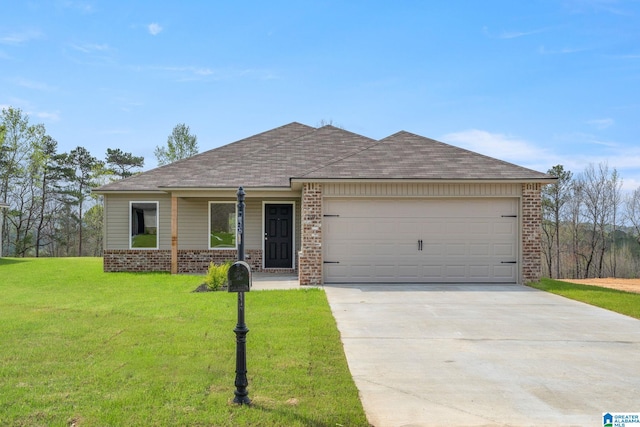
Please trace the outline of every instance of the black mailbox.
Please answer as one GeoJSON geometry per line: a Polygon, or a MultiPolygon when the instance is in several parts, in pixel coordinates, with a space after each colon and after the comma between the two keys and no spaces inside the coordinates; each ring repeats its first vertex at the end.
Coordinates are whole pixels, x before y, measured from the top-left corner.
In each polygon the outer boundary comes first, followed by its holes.
{"type": "Polygon", "coordinates": [[[227,277],[228,279],[228,292],[249,292],[252,284],[251,271],[250,265],[243,261],[237,261],[229,268],[227,277]]]}

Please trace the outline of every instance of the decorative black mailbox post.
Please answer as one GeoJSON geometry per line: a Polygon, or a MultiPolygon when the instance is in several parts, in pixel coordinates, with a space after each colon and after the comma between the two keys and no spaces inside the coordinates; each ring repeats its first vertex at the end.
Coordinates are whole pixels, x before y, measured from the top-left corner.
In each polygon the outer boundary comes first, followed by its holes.
{"type": "Polygon", "coordinates": [[[247,388],[248,384],[246,362],[246,335],[249,331],[245,323],[244,305],[244,292],[250,291],[251,283],[251,268],[244,260],[244,238],[243,234],[244,226],[244,211],[245,205],[244,200],[245,192],[241,186],[237,192],[238,200],[238,261],[231,266],[228,272],[228,291],[238,293],[238,321],[234,331],[236,335],[236,372],[235,383],[236,389],[234,392],[235,396],[233,402],[239,404],[250,404],[247,388]]]}

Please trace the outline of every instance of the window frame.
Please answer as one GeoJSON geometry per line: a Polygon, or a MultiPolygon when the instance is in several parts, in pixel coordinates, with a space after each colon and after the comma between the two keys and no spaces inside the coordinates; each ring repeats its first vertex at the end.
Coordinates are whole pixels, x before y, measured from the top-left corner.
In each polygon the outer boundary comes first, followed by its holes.
{"type": "Polygon", "coordinates": [[[134,250],[158,250],[160,247],[159,229],[160,219],[159,209],[160,205],[159,201],[147,200],[134,200],[129,202],[129,210],[128,219],[129,217],[128,227],[129,249],[134,250]],[[155,204],[156,208],[155,223],[155,231],[156,243],[155,247],[137,247],[133,245],[133,237],[140,234],[132,234],[134,224],[133,219],[133,210],[135,204],[155,204]]]}
{"type": "Polygon", "coordinates": [[[238,209],[237,202],[229,200],[222,200],[218,201],[208,201],[208,213],[207,220],[208,224],[207,243],[207,248],[210,250],[237,250],[238,246],[238,223],[237,225],[238,209]],[[232,204],[234,207],[234,214],[235,222],[234,229],[235,233],[234,242],[234,246],[219,247],[215,247],[211,246],[212,224],[211,218],[212,212],[212,206],[216,204],[232,204]]]}

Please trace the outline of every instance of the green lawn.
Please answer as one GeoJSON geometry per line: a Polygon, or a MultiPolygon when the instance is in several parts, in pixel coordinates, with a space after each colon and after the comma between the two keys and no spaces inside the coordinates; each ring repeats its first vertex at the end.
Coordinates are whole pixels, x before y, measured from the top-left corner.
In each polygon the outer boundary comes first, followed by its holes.
{"type": "Polygon", "coordinates": [[[544,278],[538,282],[529,284],[529,286],[542,290],[564,296],[568,298],[583,302],[640,319],[640,294],[593,286],[576,284],[544,278]]]}
{"type": "Polygon", "coordinates": [[[362,426],[368,425],[348,368],[336,326],[323,291],[316,289],[281,291],[256,291],[246,294],[247,355],[250,407],[233,405],[235,357],[236,294],[223,292],[191,293],[202,281],[202,277],[164,274],[103,273],[101,258],[23,259],[3,258],[0,262],[0,425],[27,426],[104,426],[108,425],[155,426],[175,425],[196,426],[362,426]]]}

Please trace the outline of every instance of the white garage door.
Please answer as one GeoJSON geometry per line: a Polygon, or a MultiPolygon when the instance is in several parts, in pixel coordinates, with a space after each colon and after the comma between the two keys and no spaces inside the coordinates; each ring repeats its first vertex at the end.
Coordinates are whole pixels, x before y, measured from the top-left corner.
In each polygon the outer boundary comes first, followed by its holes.
{"type": "Polygon", "coordinates": [[[396,282],[437,283],[515,283],[517,279],[518,239],[518,200],[513,198],[495,199],[467,199],[383,200],[325,199],[323,224],[324,256],[324,275],[326,283],[396,282]]]}

